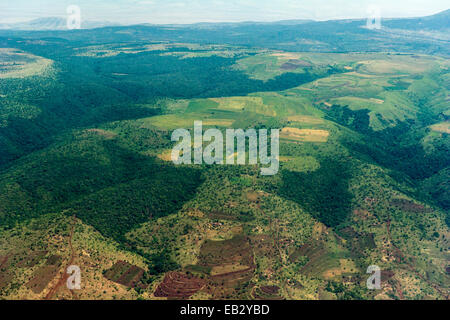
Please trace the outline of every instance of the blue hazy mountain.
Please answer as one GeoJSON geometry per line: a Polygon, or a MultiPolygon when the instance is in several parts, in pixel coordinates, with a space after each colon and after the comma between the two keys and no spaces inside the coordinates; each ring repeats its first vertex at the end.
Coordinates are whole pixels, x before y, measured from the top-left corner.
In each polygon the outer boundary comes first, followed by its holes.
{"type": "MultiPolygon", "coordinates": [[[[31,31],[54,30],[67,30],[67,21],[65,18],[55,17],[46,17],[44,18],[39,18],[28,21],[15,23],[4,24],[0,24],[0,29],[15,30],[27,30],[31,31]]],[[[85,29],[98,28],[108,26],[117,26],[121,24],[109,22],[103,21],[82,21],[81,28],[85,29]]]]}

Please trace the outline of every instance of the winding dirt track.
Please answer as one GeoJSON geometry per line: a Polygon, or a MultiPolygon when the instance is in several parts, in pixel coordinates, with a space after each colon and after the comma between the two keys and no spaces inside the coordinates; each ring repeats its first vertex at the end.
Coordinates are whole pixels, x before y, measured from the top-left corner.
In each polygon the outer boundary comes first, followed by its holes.
{"type": "MultiPolygon", "coordinates": [[[[76,222],[76,217],[75,215],[71,218],[73,219],[72,224],[71,230],[69,238],[69,244],[71,255],[71,257],[68,263],[64,269],[64,271],[59,280],[55,285],[47,294],[44,299],[47,300],[51,300],[58,290],[61,287],[66,284],[68,277],[69,279],[69,275],[67,272],[68,267],[72,265],[75,259],[75,253],[73,248],[72,241],[74,230],[76,222]]],[[[72,291],[71,289],[72,295],[74,295],[73,289],[72,291]]]]}

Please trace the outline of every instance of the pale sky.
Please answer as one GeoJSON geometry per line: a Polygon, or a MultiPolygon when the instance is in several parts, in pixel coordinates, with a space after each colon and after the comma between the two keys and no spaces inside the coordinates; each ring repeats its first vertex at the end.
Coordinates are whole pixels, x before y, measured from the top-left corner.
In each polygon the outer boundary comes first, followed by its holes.
{"type": "Polygon", "coordinates": [[[366,18],[369,6],[378,6],[382,17],[413,17],[430,15],[450,8],[449,0],[0,0],[0,23],[7,23],[30,20],[41,17],[67,17],[66,8],[70,5],[79,5],[83,20],[109,21],[125,24],[150,23],[156,24],[175,23],[218,22],[261,21],[273,21],[293,19],[304,19],[323,20],[353,18],[366,18]]]}

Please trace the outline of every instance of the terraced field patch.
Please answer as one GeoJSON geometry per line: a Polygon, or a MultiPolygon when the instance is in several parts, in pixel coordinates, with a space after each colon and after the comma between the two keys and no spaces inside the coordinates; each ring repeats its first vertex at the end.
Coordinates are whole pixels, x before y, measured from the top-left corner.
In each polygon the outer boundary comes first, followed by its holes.
{"type": "Polygon", "coordinates": [[[284,298],[279,294],[280,288],[277,286],[271,285],[273,286],[264,286],[258,287],[253,289],[252,295],[254,299],[259,300],[283,300],[284,298]]]}
{"type": "MultiPolygon", "coordinates": [[[[300,257],[306,257],[308,261],[300,270],[305,275],[329,279],[343,274],[343,262],[341,257],[332,252],[322,243],[318,242],[319,243],[306,244],[292,253],[288,260],[294,264],[300,257]]],[[[346,261],[344,261],[345,266],[346,261]]]]}
{"type": "Polygon", "coordinates": [[[286,127],[281,130],[280,134],[280,138],[282,139],[294,141],[311,142],[327,142],[329,136],[329,132],[325,130],[306,129],[302,129],[290,127],[286,127]]]}
{"type": "Polygon", "coordinates": [[[191,274],[187,274],[178,272],[170,272],[165,275],[164,279],[160,285],[159,285],[154,293],[154,297],[162,297],[171,298],[186,299],[190,297],[196,293],[204,288],[206,281],[191,274]]]}
{"type": "Polygon", "coordinates": [[[105,278],[128,287],[135,287],[144,274],[144,270],[136,266],[132,265],[127,262],[123,261],[118,261],[108,270],[104,274],[105,278]]]}

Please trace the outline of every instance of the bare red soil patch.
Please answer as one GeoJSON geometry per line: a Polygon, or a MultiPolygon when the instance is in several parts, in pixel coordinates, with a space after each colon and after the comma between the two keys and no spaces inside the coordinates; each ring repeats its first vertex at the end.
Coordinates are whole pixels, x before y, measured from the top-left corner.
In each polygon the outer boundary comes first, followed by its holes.
{"type": "Polygon", "coordinates": [[[394,277],[395,273],[391,270],[385,270],[381,271],[381,280],[382,282],[386,282],[390,280],[390,279],[394,277]]]}
{"type": "Polygon", "coordinates": [[[0,256],[0,290],[1,290],[7,286],[11,281],[13,279],[13,275],[8,269],[9,264],[8,263],[9,259],[9,255],[5,255],[7,256],[0,256]]]}
{"type": "Polygon", "coordinates": [[[186,299],[190,297],[202,289],[205,285],[206,281],[195,276],[191,274],[187,274],[178,272],[169,272],[165,277],[163,281],[157,288],[154,294],[155,297],[162,297],[173,298],[186,299]]]}
{"type": "Polygon", "coordinates": [[[54,279],[58,273],[62,263],[62,258],[56,255],[52,255],[47,259],[46,264],[38,269],[34,274],[32,278],[26,285],[30,290],[37,294],[41,293],[48,285],[52,279],[54,279]]]}
{"type": "Polygon", "coordinates": [[[5,255],[7,256],[0,256],[0,270],[7,267],[8,259],[9,259],[9,255],[5,255]]]}

